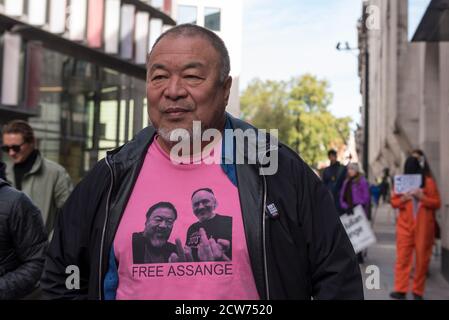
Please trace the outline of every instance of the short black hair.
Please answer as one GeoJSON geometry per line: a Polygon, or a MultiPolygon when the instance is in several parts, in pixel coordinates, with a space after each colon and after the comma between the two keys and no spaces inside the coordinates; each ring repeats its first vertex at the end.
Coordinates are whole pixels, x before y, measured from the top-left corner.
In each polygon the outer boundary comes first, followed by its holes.
{"type": "Polygon", "coordinates": [[[3,127],[2,132],[4,134],[21,134],[25,143],[32,143],[35,141],[35,137],[33,128],[31,127],[29,123],[23,120],[12,120],[12,121],[8,123],[3,127]]]}
{"type": "Polygon", "coordinates": [[[193,196],[198,192],[202,191],[206,191],[210,193],[215,196],[213,190],[209,188],[202,188],[195,190],[192,194],[191,199],[193,199],[193,196]]]}
{"type": "Polygon", "coordinates": [[[328,151],[328,156],[335,155],[333,156],[337,156],[337,154],[336,150],[332,149],[328,151]]]}
{"type": "Polygon", "coordinates": [[[230,60],[229,53],[223,40],[214,32],[208,29],[194,24],[187,23],[185,24],[181,24],[174,27],[161,34],[154,44],[150,52],[150,55],[158,43],[164,38],[168,36],[173,36],[177,37],[181,36],[192,37],[197,36],[201,37],[209,42],[219,54],[221,67],[220,74],[220,81],[222,84],[226,80],[230,73],[230,60]]]}
{"type": "Polygon", "coordinates": [[[158,202],[149,208],[146,214],[146,219],[148,220],[155,210],[159,208],[166,208],[170,209],[174,212],[175,216],[175,219],[177,219],[177,211],[173,204],[169,202],[158,202]]]}
{"type": "Polygon", "coordinates": [[[420,162],[422,161],[424,162],[420,164],[423,165],[424,173],[424,175],[428,176],[432,176],[432,172],[430,168],[430,166],[427,160],[427,158],[424,152],[420,149],[414,149],[411,153],[411,155],[416,154],[420,157],[420,162]]]}

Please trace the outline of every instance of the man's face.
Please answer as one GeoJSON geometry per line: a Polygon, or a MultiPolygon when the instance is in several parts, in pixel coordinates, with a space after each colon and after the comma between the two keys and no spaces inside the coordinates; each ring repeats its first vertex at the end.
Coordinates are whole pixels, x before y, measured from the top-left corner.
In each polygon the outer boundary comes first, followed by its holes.
{"type": "Polygon", "coordinates": [[[214,217],[214,211],[216,207],[216,200],[213,194],[209,192],[205,191],[199,191],[193,196],[192,201],[192,205],[193,211],[195,215],[201,223],[202,222],[208,220],[214,217]]]}
{"type": "Polygon", "coordinates": [[[175,219],[176,221],[175,213],[171,209],[167,208],[156,208],[147,220],[145,224],[144,235],[151,243],[153,247],[160,247],[164,246],[167,242],[170,236],[173,226],[175,219]]]}
{"type": "Polygon", "coordinates": [[[10,148],[8,154],[12,161],[16,164],[24,162],[34,150],[34,143],[25,143],[22,134],[18,133],[4,133],[3,136],[3,145],[10,146],[20,146],[20,150],[17,152],[10,148]]]}
{"type": "Polygon", "coordinates": [[[222,84],[219,80],[221,63],[220,56],[213,46],[206,40],[198,36],[189,37],[183,36],[173,36],[169,35],[161,40],[156,46],[149,57],[147,73],[147,93],[149,118],[163,140],[170,144],[169,138],[172,131],[179,128],[187,129],[192,135],[193,121],[201,121],[203,129],[212,128],[221,129],[224,125],[224,113],[229,96],[232,80],[229,76],[222,84]]]}
{"type": "Polygon", "coordinates": [[[357,171],[351,168],[348,168],[348,173],[349,177],[353,177],[357,176],[357,171]]]}
{"type": "Polygon", "coordinates": [[[334,154],[330,154],[329,157],[329,159],[331,163],[335,163],[337,160],[337,156],[334,154]]]}

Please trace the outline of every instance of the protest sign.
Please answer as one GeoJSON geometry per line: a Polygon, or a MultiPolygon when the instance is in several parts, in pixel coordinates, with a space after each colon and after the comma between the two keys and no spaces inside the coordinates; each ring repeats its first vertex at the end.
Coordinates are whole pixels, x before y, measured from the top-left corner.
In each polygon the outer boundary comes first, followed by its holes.
{"type": "Polygon", "coordinates": [[[394,178],[394,189],[395,193],[400,194],[406,193],[416,189],[420,189],[422,182],[422,176],[419,174],[407,174],[403,175],[396,175],[394,178]]]}
{"type": "Polygon", "coordinates": [[[345,214],[340,217],[342,223],[346,231],[356,253],[360,252],[367,248],[376,242],[376,238],[362,207],[359,205],[353,209],[354,214],[352,215],[345,214]]]}

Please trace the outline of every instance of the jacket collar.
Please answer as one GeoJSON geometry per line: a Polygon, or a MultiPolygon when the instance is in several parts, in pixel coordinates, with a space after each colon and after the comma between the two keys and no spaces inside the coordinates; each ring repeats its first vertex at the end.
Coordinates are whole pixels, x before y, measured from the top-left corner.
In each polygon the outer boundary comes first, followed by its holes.
{"type": "Polygon", "coordinates": [[[4,180],[0,178],[0,188],[1,188],[5,186],[10,186],[10,184],[4,180]]]}
{"type": "Polygon", "coordinates": [[[137,163],[141,162],[144,155],[153,141],[156,134],[156,129],[152,126],[148,126],[137,133],[137,135],[130,141],[122,146],[111,151],[107,151],[107,157],[113,161],[111,161],[115,169],[117,169],[125,171],[129,169],[137,163]]]}
{"type": "Polygon", "coordinates": [[[250,155],[248,145],[244,144],[244,149],[236,149],[235,142],[232,135],[228,134],[225,130],[224,138],[223,153],[223,162],[236,160],[235,157],[238,152],[243,152],[243,158],[246,164],[251,164],[251,159],[256,161],[252,164],[258,167],[263,166],[264,159],[270,151],[278,150],[282,146],[277,143],[277,140],[267,132],[262,133],[259,129],[227,113],[227,120],[225,129],[238,130],[242,130],[243,132],[252,131],[254,132],[257,139],[256,142],[257,155],[250,155]],[[225,147],[231,143],[232,148],[227,148],[225,147]],[[260,147],[264,145],[264,149],[260,147]]]}
{"type": "Polygon", "coordinates": [[[43,165],[43,158],[40,152],[41,151],[37,151],[37,156],[35,161],[31,169],[27,174],[30,175],[37,173],[42,167],[43,165]]]}
{"type": "MultiPolygon", "coordinates": [[[[40,171],[44,164],[43,163],[43,158],[41,153],[38,149],[37,153],[38,152],[36,159],[33,165],[30,170],[25,176],[30,175],[32,175],[40,171]]],[[[6,161],[5,159],[6,167],[6,174],[9,180],[10,179],[14,179],[14,173],[13,169],[14,165],[8,158],[6,161]]]]}

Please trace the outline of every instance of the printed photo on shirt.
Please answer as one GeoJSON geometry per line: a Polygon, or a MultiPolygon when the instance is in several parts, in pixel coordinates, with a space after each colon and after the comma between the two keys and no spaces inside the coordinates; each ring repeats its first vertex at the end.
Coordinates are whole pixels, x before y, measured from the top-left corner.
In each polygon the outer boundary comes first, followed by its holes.
{"type": "Polygon", "coordinates": [[[188,229],[186,239],[186,246],[192,249],[193,261],[232,261],[232,217],[223,215],[216,212],[217,204],[217,200],[211,188],[202,188],[193,192],[191,198],[193,212],[199,221],[191,225],[188,229]]]}
{"type": "Polygon", "coordinates": [[[133,233],[132,237],[133,259],[134,264],[167,263],[171,255],[176,252],[176,245],[168,241],[172,231],[174,223],[177,218],[177,211],[173,204],[169,202],[158,202],[149,208],[146,214],[146,220],[143,232],[133,233]]]}
{"type": "Polygon", "coordinates": [[[174,243],[169,241],[178,213],[174,205],[169,202],[158,202],[147,211],[144,232],[134,233],[132,237],[133,257],[134,264],[167,263],[227,261],[232,261],[232,217],[217,213],[216,210],[218,203],[212,188],[202,188],[194,191],[190,198],[193,213],[181,213],[185,214],[193,214],[198,221],[190,225],[187,230],[184,247],[180,238],[176,237],[174,243]]]}

